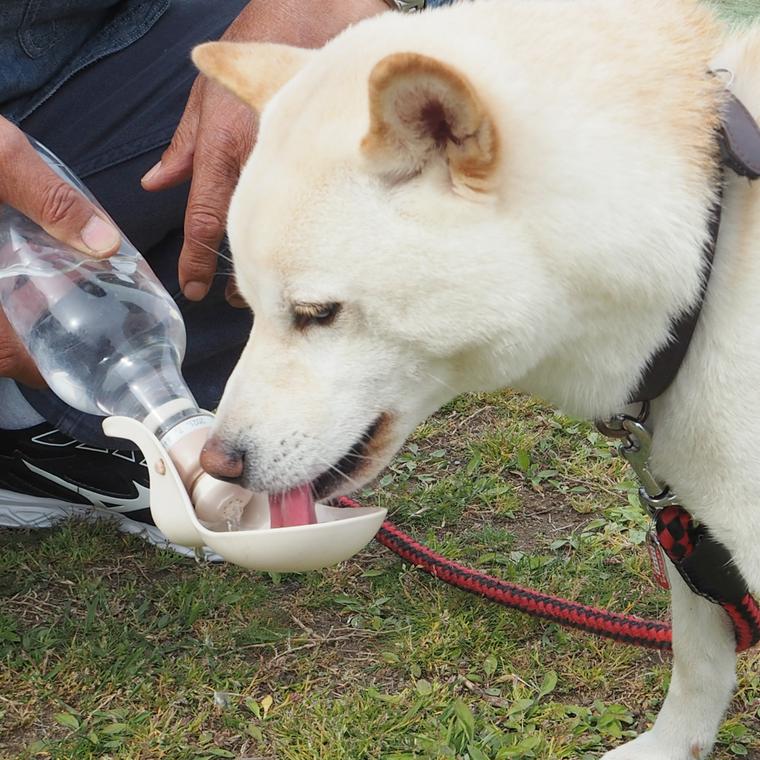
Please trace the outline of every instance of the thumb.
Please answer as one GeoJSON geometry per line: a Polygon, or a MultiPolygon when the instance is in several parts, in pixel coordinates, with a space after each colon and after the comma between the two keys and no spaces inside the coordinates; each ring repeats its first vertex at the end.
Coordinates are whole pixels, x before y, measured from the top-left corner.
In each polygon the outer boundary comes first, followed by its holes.
{"type": "Polygon", "coordinates": [[[121,235],[104,211],[98,208],[77,190],[62,179],[47,165],[20,131],[8,123],[0,123],[0,201],[7,203],[39,224],[48,234],[82,252],[91,256],[104,257],[116,251],[120,245],[121,235]]]}

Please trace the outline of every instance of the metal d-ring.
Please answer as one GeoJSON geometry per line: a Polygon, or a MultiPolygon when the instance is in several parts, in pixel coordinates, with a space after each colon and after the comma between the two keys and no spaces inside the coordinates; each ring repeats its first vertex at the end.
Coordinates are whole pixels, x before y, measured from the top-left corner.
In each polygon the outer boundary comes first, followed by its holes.
{"type": "Polygon", "coordinates": [[[649,401],[642,401],[641,407],[636,415],[630,415],[622,413],[603,420],[597,420],[595,424],[598,430],[607,437],[620,439],[628,437],[629,433],[625,428],[624,424],[626,420],[632,420],[637,421],[643,424],[649,416],[649,401]]]}
{"type": "Polygon", "coordinates": [[[728,81],[724,83],[725,88],[729,89],[733,83],[735,79],[735,75],[734,71],[726,67],[718,67],[720,68],[711,69],[711,73],[715,75],[722,74],[728,74],[728,81]]]}

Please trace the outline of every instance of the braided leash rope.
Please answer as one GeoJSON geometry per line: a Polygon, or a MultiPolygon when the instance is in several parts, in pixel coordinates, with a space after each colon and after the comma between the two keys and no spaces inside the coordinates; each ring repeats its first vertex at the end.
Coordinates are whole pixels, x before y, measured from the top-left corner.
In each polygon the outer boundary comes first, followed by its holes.
{"type": "MultiPolygon", "coordinates": [[[[379,543],[430,575],[450,585],[510,608],[563,625],[622,642],[662,650],[671,649],[671,627],[665,623],[607,611],[543,593],[486,574],[452,561],[413,539],[387,519],[375,537],[379,543]]],[[[339,499],[340,506],[351,507],[360,506],[345,496],[339,499]]]]}
{"type": "MultiPolygon", "coordinates": [[[[515,610],[572,628],[620,642],[660,650],[670,650],[672,646],[672,632],[670,624],[604,610],[540,592],[486,574],[452,561],[416,541],[391,522],[386,520],[375,537],[378,542],[406,561],[447,584],[515,610]]],[[[747,594],[736,602],[719,602],[733,622],[737,640],[737,651],[743,651],[760,641],[760,609],[751,595],[747,594]]],[[[337,502],[343,507],[359,507],[358,502],[342,496],[337,502]]]]}

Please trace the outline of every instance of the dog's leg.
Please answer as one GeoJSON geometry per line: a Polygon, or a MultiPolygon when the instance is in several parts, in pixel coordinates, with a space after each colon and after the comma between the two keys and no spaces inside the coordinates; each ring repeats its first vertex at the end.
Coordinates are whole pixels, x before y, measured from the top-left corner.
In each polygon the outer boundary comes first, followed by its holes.
{"type": "Polygon", "coordinates": [[[669,565],[672,594],[673,638],[674,658],[671,683],[665,702],[652,729],[626,744],[604,755],[603,760],[703,760],[710,753],[723,715],[731,699],[735,685],[735,637],[729,620],[720,608],[695,594],[688,588],[673,567],[669,565]]]}

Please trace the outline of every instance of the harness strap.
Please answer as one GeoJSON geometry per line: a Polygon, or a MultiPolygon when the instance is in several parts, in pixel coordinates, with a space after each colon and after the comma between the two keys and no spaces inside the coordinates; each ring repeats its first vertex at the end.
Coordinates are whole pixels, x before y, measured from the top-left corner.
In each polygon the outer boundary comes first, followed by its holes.
{"type": "MultiPolygon", "coordinates": [[[[760,643],[760,607],[750,593],[745,580],[734,564],[729,551],[711,535],[705,526],[696,526],[690,514],[680,505],[670,505],[656,513],[656,532],[658,542],[681,576],[693,592],[721,606],[729,616],[734,626],[738,652],[760,643]]],[[[665,391],[674,379],[685,356],[701,310],[715,252],[720,227],[721,201],[721,196],[712,211],[708,239],[704,249],[705,271],[700,296],[695,307],[676,321],[672,329],[673,340],[655,354],[633,397],[636,401],[650,401],[665,391]]],[[[722,164],[740,176],[753,180],[760,178],[760,128],[745,106],[732,93],[727,93],[721,123],[719,142],[722,164]]],[[[722,197],[722,181],[719,192],[722,197]]]]}
{"type": "Polygon", "coordinates": [[[697,526],[688,512],[682,506],[672,505],[657,512],[655,524],[658,542],[683,579],[693,592],[722,607],[731,619],[735,631],[737,652],[743,651],[760,642],[760,607],[749,591],[746,581],[732,561],[730,553],[724,545],[715,539],[703,525],[697,526]]]}
{"type": "Polygon", "coordinates": [[[686,355],[699,318],[712,267],[720,227],[722,204],[722,187],[718,199],[713,207],[709,224],[709,234],[703,250],[704,269],[703,278],[697,303],[690,311],[684,313],[672,323],[669,341],[658,349],[650,361],[631,398],[630,403],[649,402],[664,393],[674,380],[686,355]]]}
{"type": "Polygon", "coordinates": [[[730,93],[725,105],[721,128],[722,138],[720,142],[722,162],[738,175],[753,180],[760,178],[760,130],[755,120],[740,100],[730,93]]]}

